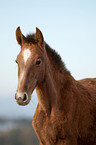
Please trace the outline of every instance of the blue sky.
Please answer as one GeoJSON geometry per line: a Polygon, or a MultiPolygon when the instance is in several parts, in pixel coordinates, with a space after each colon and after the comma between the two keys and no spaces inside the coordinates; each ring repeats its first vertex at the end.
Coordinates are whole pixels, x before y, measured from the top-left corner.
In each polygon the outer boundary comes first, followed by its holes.
{"type": "Polygon", "coordinates": [[[16,57],[20,50],[20,46],[17,44],[15,36],[15,31],[18,26],[20,26],[22,31],[24,35],[35,32],[36,27],[40,28],[44,36],[46,42],[60,54],[67,67],[71,72],[72,76],[76,79],[80,79],[88,77],[96,77],[96,0],[59,0],[58,1],[54,0],[34,0],[36,1],[30,0],[17,0],[15,1],[11,0],[7,1],[3,0],[0,3],[0,21],[1,19],[0,26],[0,97],[14,97],[15,91],[17,88],[18,79],[17,76],[17,66],[15,62],[16,57]]]}

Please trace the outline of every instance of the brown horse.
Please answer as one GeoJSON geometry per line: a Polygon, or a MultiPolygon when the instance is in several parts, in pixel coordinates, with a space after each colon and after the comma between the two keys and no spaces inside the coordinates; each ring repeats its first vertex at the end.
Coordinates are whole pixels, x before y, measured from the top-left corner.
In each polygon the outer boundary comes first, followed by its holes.
{"type": "Polygon", "coordinates": [[[27,105],[30,101],[32,92],[36,88],[37,93],[38,97],[38,105],[32,123],[38,137],[40,141],[40,145],[96,145],[96,78],[92,79],[86,79],[77,81],[72,77],[70,73],[66,68],[59,55],[52,49],[49,46],[44,40],[43,36],[40,30],[36,27],[36,34],[28,35],[26,38],[21,31],[19,26],[16,31],[16,37],[18,42],[21,46],[21,50],[16,60],[18,64],[18,75],[19,79],[18,86],[15,96],[16,101],[20,105],[27,105]]]}

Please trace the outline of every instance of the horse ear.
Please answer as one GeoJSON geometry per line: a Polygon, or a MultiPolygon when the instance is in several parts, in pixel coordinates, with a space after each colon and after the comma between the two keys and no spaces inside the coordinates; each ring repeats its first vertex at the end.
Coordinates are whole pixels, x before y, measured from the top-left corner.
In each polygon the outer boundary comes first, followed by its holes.
{"type": "Polygon", "coordinates": [[[35,38],[38,44],[41,46],[43,45],[44,39],[41,31],[36,27],[36,31],[35,38]]]}
{"type": "Polygon", "coordinates": [[[22,33],[20,29],[20,28],[19,26],[16,30],[16,37],[18,44],[20,44],[22,46],[24,42],[26,39],[26,38],[22,33]]]}

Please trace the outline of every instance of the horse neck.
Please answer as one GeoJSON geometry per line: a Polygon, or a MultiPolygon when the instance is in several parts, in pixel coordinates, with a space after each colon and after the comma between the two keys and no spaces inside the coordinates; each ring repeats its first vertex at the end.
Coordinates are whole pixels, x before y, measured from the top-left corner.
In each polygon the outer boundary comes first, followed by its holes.
{"type": "Polygon", "coordinates": [[[62,78],[64,75],[65,74],[61,73],[61,71],[56,68],[52,67],[55,65],[51,62],[50,58],[47,57],[46,69],[45,74],[45,80],[36,87],[36,89],[38,97],[39,106],[48,114],[46,115],[51,115],[49,114],[53,112],[51,111],[55,112],[52,110],[56,110],[58,103],[58,98],[60,91],[61,86],[64,82],[64,79],[62,78]]]}

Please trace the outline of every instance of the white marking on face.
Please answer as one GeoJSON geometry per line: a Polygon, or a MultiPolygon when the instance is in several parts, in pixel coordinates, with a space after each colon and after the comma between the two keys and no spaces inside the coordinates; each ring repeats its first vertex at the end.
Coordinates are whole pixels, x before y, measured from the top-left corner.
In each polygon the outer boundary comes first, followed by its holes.
{"type": "Polygon", "coordinates": [[[31,51],[29,49],[25,49],[23,52],[23,58],[25,63],[26,63],[28,59],[29,59],[31,55],[31,51]]]}
{"type": "Polygon", "coordinates": [[[24,73],[23,71],[20,75],[19,79],[18,88],[20,88],[20,85],[24,77],[24,73]]]}
{"type": "Polygon", "coordinates": [[[24,72],[23,71],[20,75],[20,83],[22,81],[24,76],[24,72]]]}

